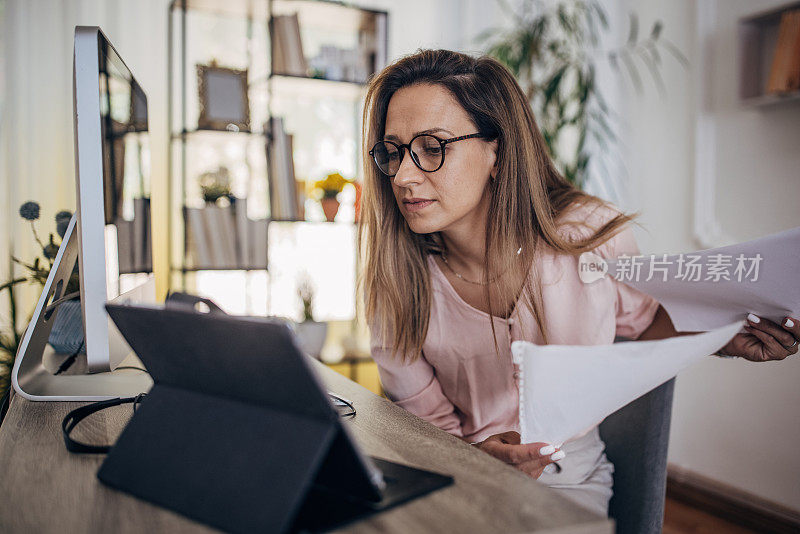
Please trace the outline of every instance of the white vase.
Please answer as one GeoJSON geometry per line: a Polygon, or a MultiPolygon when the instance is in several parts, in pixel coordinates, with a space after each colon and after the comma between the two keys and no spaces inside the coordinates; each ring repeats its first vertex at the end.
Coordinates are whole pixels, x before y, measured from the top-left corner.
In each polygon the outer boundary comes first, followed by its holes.
{"type": "Polygon", "coordinates": [[[296,325],[296,330],[297,336],[301,349],[312,357],[319,359],[321,351],[325,343],[328,326],[326,322],[305,321],[296,325]]]}

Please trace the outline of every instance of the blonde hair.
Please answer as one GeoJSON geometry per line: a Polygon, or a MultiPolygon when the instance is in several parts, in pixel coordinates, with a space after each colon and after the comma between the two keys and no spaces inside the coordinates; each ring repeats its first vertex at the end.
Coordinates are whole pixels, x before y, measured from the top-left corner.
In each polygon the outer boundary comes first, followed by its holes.
{"type": "Polygon", "coordinates": [[[579,190],[561,176],[554,166],[527,99],[511,73],[498,61],[487,56],[477,58],[448,50],[421,50],[388,66],[370,81],[363,113],[364,186],[359,231],[359,248],[365,256],[360,286],[363,293],[366,315],[371,331],[409,362],[420,358],[428,326],[431,304],[431,282],[425,255],[442,253],[442,240],[439,234],[417,234],[411,231],[396,203],[390,179],[380,173],[368,154],[369,149],[383,137],[389,100],[398,89],[416,84],[435,84],[446,88],[462,106],[486,141],[497,141],[496,178],[490,181],[487,192],[490,196],[485,237],[484,282],[491,280],[499,273],[516,272],[520,277],[503,276],[484,287],[489,308],[486,319],[497,344],[491,306],[493,285],[501,302],[514,302],[519,288],[510,285],[528,272],[519,301],[529,308],[547,344],[547,334],[543,320],[539,275],[533,260],[545,246],[565,254],[575,255],[594,248],[610,238],[634,216],[618,214],[586,238],[570,239],[558,231],[558,220],[575,203],[602,206],[604,201],[579,190]]]}

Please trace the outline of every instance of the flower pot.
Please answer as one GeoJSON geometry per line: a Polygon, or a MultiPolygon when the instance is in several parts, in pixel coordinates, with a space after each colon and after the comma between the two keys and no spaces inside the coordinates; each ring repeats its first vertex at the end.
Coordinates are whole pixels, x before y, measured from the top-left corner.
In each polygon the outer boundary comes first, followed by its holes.
{"type": "Polygon", "coordinates": [[[305,321],[296,325],[296,332],[300,347],[304,352],[315,358],[319,359],[323,347],[326,339],[328,326],[326,322],[305,321]]]}
{"type": "Polygon", "coordinates": [[[321,199],[321,204],[325,215],[328,222],[333,222],[338,212],[340,204],[336,198],[332,197],[326,197],[321,199]]]}

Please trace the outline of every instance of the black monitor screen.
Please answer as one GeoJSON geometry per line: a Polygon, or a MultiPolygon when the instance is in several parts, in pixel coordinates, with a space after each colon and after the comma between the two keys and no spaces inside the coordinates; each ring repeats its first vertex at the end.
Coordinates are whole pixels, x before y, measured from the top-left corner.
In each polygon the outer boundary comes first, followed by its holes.
{"type": "Polygon", "coordinates": [[[103,150],[104,205],[106,229],[106,258],[110,262],[117,258],[116,270],[109,264],[108,274],[119,272],[119,280],[113,280],[109,275],[109,291],[118,294],[138,284],[137,279],[125,275],[152,272],[152,251],[150,225],[150,146],[149,142],[147,100],[146,95],[114,50],[100,38],[100,103],[103,150]]]}

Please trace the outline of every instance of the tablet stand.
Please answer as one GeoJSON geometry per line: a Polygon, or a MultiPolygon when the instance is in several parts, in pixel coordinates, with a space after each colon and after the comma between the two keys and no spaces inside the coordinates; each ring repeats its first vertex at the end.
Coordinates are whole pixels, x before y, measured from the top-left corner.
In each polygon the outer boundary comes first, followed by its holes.
{"type": "Polygon", "coordinates": [[[163,309],[109,304],[105,308],[154,376],[154,387],[141,403],[99,470],[98,477],[103,483],[228,532],[278,532],[327,530],[406,501],[452,483],[453,478],[380,460],[365,462],[311,366],[310,358],[300,352],[288,326],[273,319],[228,316],[209,300],[180,294],[170,295],[163,309]],[[206,304],[201,312],[198,302],[206,304]]]}
{"type": "Polygon", "coordinates": [[[377,459],[372,459],[387,477],[415,483],[372,499],[354,497],[348,484],[357,467],[348,449],[349,440],[336,422],[300,416],[238,401],[157,384],[146,397],[98,472],[99,479],[110,486],[223,530],[233,532],[318,532],[332,529],[392,507],[451,483],[453,479],[377,459]]]}

